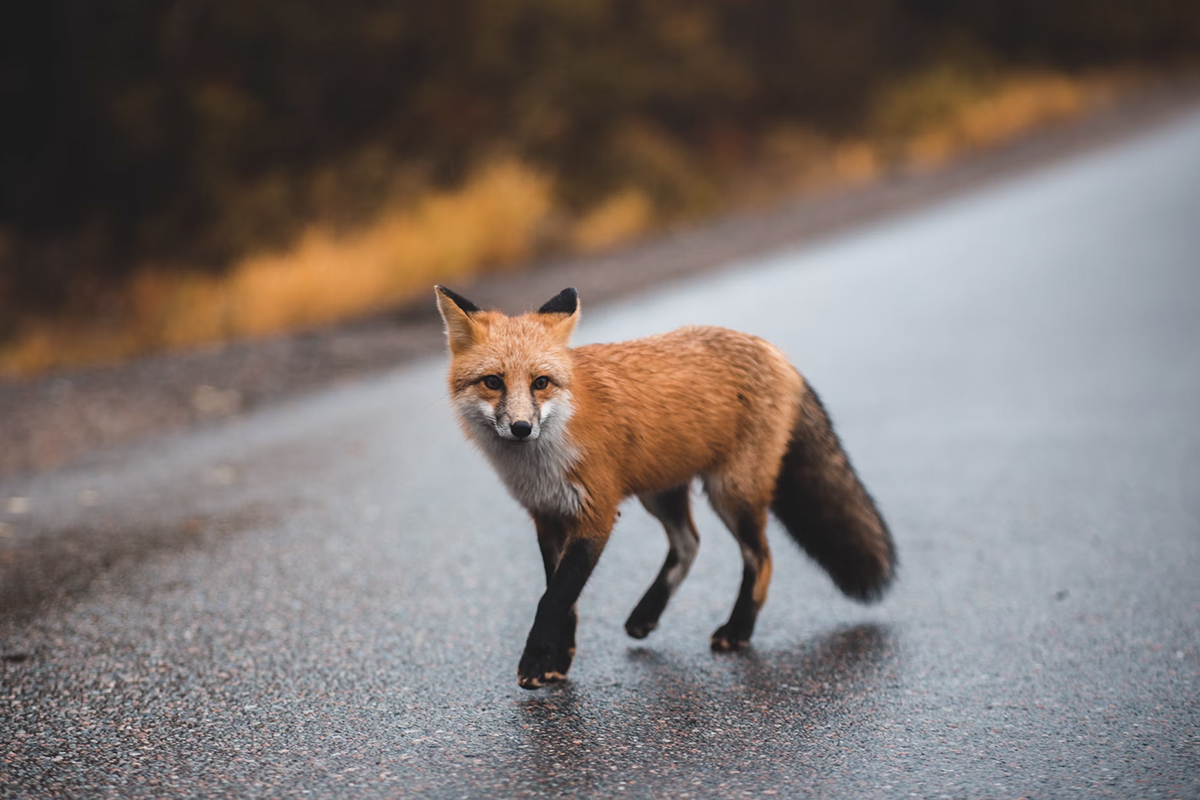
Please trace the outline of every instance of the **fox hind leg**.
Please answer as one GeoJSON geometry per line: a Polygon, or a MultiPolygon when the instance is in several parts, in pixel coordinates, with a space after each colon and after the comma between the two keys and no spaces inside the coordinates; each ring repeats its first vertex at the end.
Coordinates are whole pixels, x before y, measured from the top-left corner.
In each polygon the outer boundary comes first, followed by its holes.
{"type": "Polygon", "coordinates": [[[765,602],[772,573],[772,562],[766,535],[767,509],[765,504],[760,507],[724,493],[709,486],[710,501],[718,514],[737,540],[743,557],[743,578],[734,607],[727,622],[716,630],[711,637],[711,648],[716,651],[735,651],[747,646],[753,633],[758,613],[765,602]]]}
{"type": "Polygon", "coordinates": [[[672,595],[689,572],[698,550],[699,537],[690,513],[689,492],[688,483],[659,493],[639,496],[643,505],[663,526],[668,537],[669,547],[666,559],[655,580],[643,596],[625,623],[625,630],[632,638],[643,639],[655,628],[672,595]]]}

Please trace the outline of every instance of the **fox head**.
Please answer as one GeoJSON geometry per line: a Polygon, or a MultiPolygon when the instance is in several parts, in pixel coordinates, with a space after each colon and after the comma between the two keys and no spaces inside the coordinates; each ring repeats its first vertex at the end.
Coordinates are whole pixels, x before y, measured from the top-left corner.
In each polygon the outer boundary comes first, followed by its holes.
{"type": "Polygon", "coordinates": [[[445,323],[451,358],[449,383],[456,410],[468,434],[485,442],[499,439],[517,446],[526,445],[547,434],[561,432],[571,414],[571,361],[568,353],[569,341],[580,316],[576,289],[566,288],[536,311],[511,318],[497,311],[484,310],[443,286],[435,286],[438,307],[445,323]]]}

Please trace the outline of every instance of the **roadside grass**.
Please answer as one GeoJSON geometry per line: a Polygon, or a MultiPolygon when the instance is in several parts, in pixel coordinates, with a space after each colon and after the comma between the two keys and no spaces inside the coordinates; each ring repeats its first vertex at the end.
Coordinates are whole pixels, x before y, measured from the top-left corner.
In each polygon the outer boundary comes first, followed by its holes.
{"type": "Polygon", "coordinates": [[[621,245],[673,224],[737,207],[771,202],[785,196],[865,182],[896,168],[932,168],[966,152],[992,146],[1034,129],[1076,116],[1137,85],[1136,79],[1106,75],[1078,79],[1044,72],[983,78],[943,65],[898,80],[876,97],[867,129],[857,138],[835,139],[800,127],[769,131],[735,164],[712,164],[666,140],[641,133],[629,137],[646,165],[637,180],[580,212],[569,210],[556,193],[556,178],[514,158],[501,158],[481,168],[455,190],[430,192],[417,200],[391,206],[354,230],[315,221],[285,250],[248,255],[216,277],[145,264],[106,304],[104,314],[23,321],[0,347],[0,375],[29,375],[64,366],[108,362],[154,351],[183,348],[328,324],[419,298],[436,281],[462,281],[485,272],[518,269],[532,258],[549,251],[589,253],[621,245]]]}

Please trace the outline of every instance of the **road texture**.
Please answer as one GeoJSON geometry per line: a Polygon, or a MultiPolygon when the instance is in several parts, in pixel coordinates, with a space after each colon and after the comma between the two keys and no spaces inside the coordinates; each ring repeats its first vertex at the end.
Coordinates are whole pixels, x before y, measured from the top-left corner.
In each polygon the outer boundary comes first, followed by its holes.
{"type": "MultiPolygon", "coordinates": [[[[649,640],[633,642],[620,627],[666,552],[664,536],[647,514],[631,503],[582,599],[579,653],[567,685],[531,693],[517,688],[515,668],[543,581],[531,525],[455,428],[444,393],[442,357],[185,434],[114,452],[88,466],[0,483],[0,794],[7,796],[784,797],[1200,797],[1200,114],[1145,136],[891,221],[591,312],[585,295],[579,341],[617,339],[702,321],[753,331],[782,345],[821,393],[859,470],[892,525],[900,551],[900,579],[881,606],[853,605],[774,528],[775,580],[750,653],[714,656],[706,642],[732,604],[740,574],[738,550],[712,514],[698,503],[702,548],[693,571],[649,640]]],[[[547,285],[527,303],[534,307],[563,287],[547,285]]]]}

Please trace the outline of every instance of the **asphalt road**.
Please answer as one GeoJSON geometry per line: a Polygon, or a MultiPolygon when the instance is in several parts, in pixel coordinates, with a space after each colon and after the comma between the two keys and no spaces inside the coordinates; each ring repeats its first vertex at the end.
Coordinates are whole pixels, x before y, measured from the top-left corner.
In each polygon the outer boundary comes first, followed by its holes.
{"type": "MultiPolygon", "coordinates": [[[[1200,114],[1139,139],[1008,181],[956,201],[608,308],[584,309],[579,341],[624,338],[693,322],[728,324],[780,343],[820,391],[859,470],[893,527],[901,559],[900,580],[879,607],[853,605],[774,528],[775,580],[750,653],[711,655],[707,637],[729,610],[741,572],[736,546],[709,510],[700,508],[701,555],[656,632],[643,643],[626,638],[621,623],[659,567],[666,540],[651,518],[631,503],[582,599],[578,656],[567,685],[531,693],[516,687],[515,667],[544,580],[531,525],[455,427],[444,395],[442,358],[200,430],[111,454],[86,466],[0,484],[0,795],[14,796],[748,797],[1200,797],[1200,779],[1200,114]]],[[[563,287],[547,285],[532,307],[563,287]]]]}

